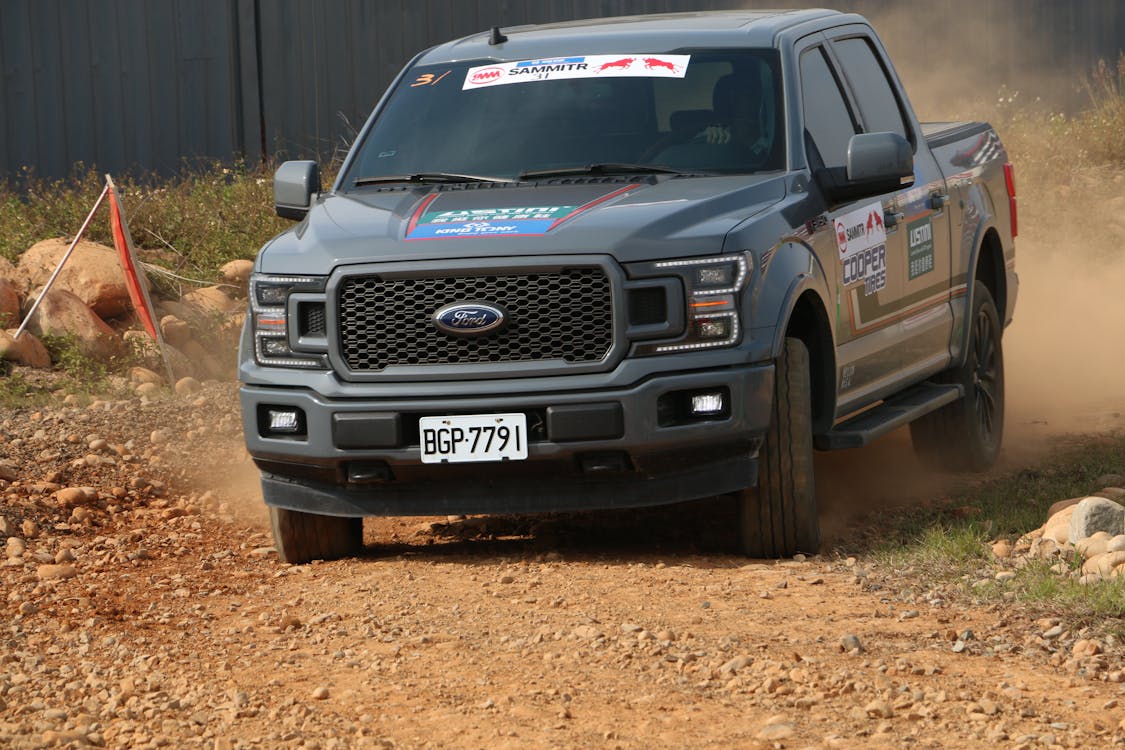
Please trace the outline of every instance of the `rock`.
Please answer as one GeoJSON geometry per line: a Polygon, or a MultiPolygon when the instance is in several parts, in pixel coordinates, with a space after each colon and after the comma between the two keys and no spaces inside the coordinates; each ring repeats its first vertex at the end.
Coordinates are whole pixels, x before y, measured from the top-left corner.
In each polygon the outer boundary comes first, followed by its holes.
{"type": "Polygon", "coordinates": [[[855,634],[847,634],[840,639],[840,650],[846,653],[850,653],[854,652],[858,653],[862,653],[864,649],[860,640],[855,634]]]}
{"type": "Polygon", "coordinates": [[[1061,636],[1064,631],[1062,625],[1054,625],[1046,630],[1041,634],[1044,639],[1052,640],[1061,636]]]}
{"type": "Polygon", "coordinates": [[[1112,552],[1125,551],[1125,534],[1120,534],[1113,537],[1107,542],[1105,552],[1112,552]]]}
{"type": "Polygon", "coordinates": [[[134,391],[136,395],[151,397],[157,395],[160,391],[160,386],[155,383],[147,382],[139,385],[134,391]]]}
{"type": "Polygon", "coordinates": [[[672,642],[677,640],[676,634],[672,631],[668,629],[661,629],[655,633],[656,639],[660,641],[672,642]]]}
{"type": "Polygon", "coordinates": [[[164,378],[156,372],[148,368],[136,366],[130,368],[128,374],[130,383],[138,385],[146,383],[153,383],[159,385],[163,384],[164,378]]]}
{"type": "Polygon", "coordinates": [[[791,723],[780,721],[776,723],[768,723],[757,733],[756,738],[764,741],[773,742],[791,737],[794,733],[794,725],[791,723]]]}
{"type": "Polygon", "coordinates": [[[747,655],[741,655],[733,658],[719,667],[719,672],[724,675],[734,674],[753,663],[753,658],[747,655]]]}
{"type": "Polygon", "coordinates": [[[16,465],[10,461],[0,460],[0,480],[11,482],[17,480],[19,476],[16,465]]]}
{"type": "Polygon", "coordinates": [[[73,565],[63,564],[46,564],[38,566],[36,573],[38,580],[62,580],[72,578],[77,575],[77,570],[73,565]]]}
{"type": "Polygon", "coordinates": [[[34,521],[30,519],[25,519],[21,524],[21,531],[24,537],[31,539],[37,537],[39,533],[39,525],[34,521]]]}
{"type": "Polygon", "coordinates": [[[1107,473],[1109,474],[1101,475],[1094,480],[1093,485],[1100,487],[1118,487],[1125,486],[1125,475],[1117,473],[1107,473]]]}
{"type": "Polygon", "coordinates": [[[62,549],[55,555],[54,560],[56,564],[62,564],[75,562],[76,558],[71,549],[67,548],[62,549]]]}
{"type": "Polygon", "coordinates": [[[312,697],[317,700],[325,700],[330,696],[330,692],[328,688],[323,686],[321,686],[314,689],[312,693],[312,697]]]}
{"type": "Polygon", "coordinates": [[[15,334],[19,328],[11,328],[10,330],[0,331],[0,359],[7,360],[39,369],[45,369],[51,367],[51,359],[48,350],[30,331],[26,330],[16,339],[15,334]]]}
{"type": "Polygon", "coordinates": [[[892,706],[886,701],[881,699],[875,699],[867,704],[864,708],[864,712],[870,717],[887,719],[892,718],[894,714],[892,706]]]}
{"type": "Polygon", "coordinates": [[[221,271],[224,281],[229,284],[239,287],[244,296],[248,286],[249,278],[253,270],[254,263],[250,260],[242,259],[237,259],[229,262],[222,266],[221,271]]]}
{"type": "Polygon", "coordinates": [[[598,629],[592,625],[580,625],[574,628],[573,633],[576,637],[585,640],[592,640],[598,638],[602,635],[598,629]]]}
{"type": "Polygon", "coordinates": [[[107,361],[122,350],[122,342],[111,328],[77,296],[63,289],[52,288],[43,299],[39,307],[29,320],[29,329],[38,336],[73,336],[82,355],[101,361],[107,361]]]}
{"type": "Polygon", "coordinates": [[[1075,506],[1069,522],[1069,541],[1073,543],[1092,536],[1096,532],[1103,531],[1113,536],[1123,533],[1125,529],[1125,507],[1113,501],[1098,497],[1086,497],[1075,506]]]}
{"type": "Polygon", "coordinates": [[[9,558],[17,558],[22,557],[26,550],[26,543],[19,537],[12,536],[7,539],[5,546],[6,556],[9,558]]]}
{"type": "Polygon", "coordinates": [[[182,303],[192,308],[199,313],[205,315],[212,315],[218,313],[224,315],[241,308],[241,304],[231,299],[224,290],[215,286],[195,290],[183,296],[182,303]]]}
{"type": "Polygon", "coordinates": [[[1013,580],[1016,576],[1016,573],[1012,571],[1001,571],[995,574],[995,580],[1002,583],[1013,580]]]}
{"type": "Polygon", "coordinates": [[[1088,559],[1106,551],[1109,540],[1113,537],[1108,533],[1103,531],[1098,531],[1087,538],[1078,541],[1075,545],[1075,549],[1084,559],[1088,559]]]}
{"type": "Polygon", "coordinates": [[[1093,495],[1116,501],[1121,501],[1125,496],[1125,488],[1119,487],[1106,487],[1094,493],[1092,493],[1093,495]]]}
{"type": "Polygon", "coordinates": [[[1102,652],[1102,647],[1097,641],[1086,639],[1077,640],[1072,648],[1072,655],[1078,658],[1082,658],[1094,656],[1102,652]]]}
{"type": "Polygon", "coordinates": [[[999,559],[1007,559],[1011,557],[1012,553],[1012,545],[1010,541],[1006,539],[1002,539],[992,544],[992,553],[999,559]]]}
{"type": "Polygon", "coordinates": [[[1043,527],[1042,539],[1049,539],[1059,544],[1063,544],[1069,542],[1069,523],[1077,504],[1073,504],[1051,515],[1043,527]]]}
{"type": "Polygon", "coordinates": [[[1086,574],[1094,574],[1103,577],[1109,577],[1113,569],[1125,562],[1125,551],[1118,551],[1116,552],[1105,552],[1091,557],[1085,561],[1082,567],[1082,572],[1086,574]]]}
{"type": "Polygon", "coordinates": [[[18,327],[21,317],[20,294],[14,282],[0,276],[0,328],[18,327]]]}
{"type": "Polygon", "coordinates": [[[54,493],[55,500],[63,507],[72,507],[78,505],[87,501],[87,494],[82,488],[72,487],[61,489],[54,493]]]}
{"type": "Polygon", "coordinates": [[[1047,515],[1049,520],[1061,511],[1076,505],[1084,498],[1082,497],[1076,497],[1058,501],[1054,503],[1048,508],[1047,515]]]}
{"type": "MultiPolygon", "coordinates": [[[[164,372],[165,364],[156,341],[151,338],[146,332],[138,330],[130,330],[123,334],[125,345],[144,367],[154,371],[164,372]]],[[[178,349],[165,342],[163,350],[168,359],[175,374],[182,376],[196,373],[196,364],[178,349]]]]}
{"type": "Polygon", "coordinates": [[[192,395],[202,390],[202,386],[199,381],[194,378],[190,377],[184,377],[177,381],[174,387],[175,392],[179,395],[183,396],[192,395]]]}
{"type": "MultiPolygon", "coordinates": [[[[52,290],[62,290],[75,295],[100,317],[116,317],[131,311],[131,303],[125,279],[115,249],[87,241],[80,241],[57,278],[52,290]]],[[[43,285],[50,276],[69,245],[65,239],[52,239],[36,243],[20,256],[17,274],[28,289],[43,285]]]]}
{"type": "Polygon", "coordinates": [[[192,338],[192,332],[188,323],[174,315],[166,315],[161,318],[159,323],[162,335],[165,341],[169,344],[178,348],[180,347],[192,338]]]}

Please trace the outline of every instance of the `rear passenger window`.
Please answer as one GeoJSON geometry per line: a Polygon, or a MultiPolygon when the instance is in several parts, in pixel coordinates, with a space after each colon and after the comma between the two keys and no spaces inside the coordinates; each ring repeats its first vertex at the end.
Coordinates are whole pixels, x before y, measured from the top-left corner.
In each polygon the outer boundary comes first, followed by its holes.
{"type": "Polygon", "coordinates": [[[856,97],[866,132],[893,132],[908,138],[901,110],[885,70],[879,61],[868,39],[859,37],[833,41],[833,47],[856,97]]]}
{"type": "Polygon", "coordinates": [[[857,133],[853,120],[836,80],[820,47],[802,53],[800,60],[802,100],[806,133],[813,143],[824,167],[843,167],[846,162],[847,149],[851,136],[857,133]]]}

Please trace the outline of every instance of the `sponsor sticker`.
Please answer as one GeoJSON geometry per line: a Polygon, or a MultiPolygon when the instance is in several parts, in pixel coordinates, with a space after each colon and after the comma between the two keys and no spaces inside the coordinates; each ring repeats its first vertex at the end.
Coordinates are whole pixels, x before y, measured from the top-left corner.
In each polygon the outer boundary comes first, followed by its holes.
{"type": "Polygon", "coordinates": [[[907,223],[908,253],[908,269],[909,279],[912,280],[935,269],[934,252],[934,246],[931,221],[928,217],[907,223]]]}
{"type": "Polygon", "coordinates": [[[491,64],[469,68],[462,86],[463,90],[534,81],[582,78],[629,77],[650,77],[683,78],[686,73],[691,55],[653,55],[631,54],[627,55],[601,55],[560,57],[491,64]]]}
{"type": "Polygon", "coordinates": [[[886,242],[886,233],[884,224],[882,204],[877,202],[836,217],[833,223],[834,232],[841,258],[864,251],[886,242]]]}
{"type": "Polygon", "coordinates": [[[845,286],[862,281],[864,284],[865,296],[871,296],[886,287],[886,246],[885,242],[875,247],[871,247],[855,252],[851,252],[843,260],[843,282],[845,286]]]}
{"type": "Polygon", "coordinates": [[[532,206],[528,207],[514,207],[437,211],[425,213],[408,235],[407,239],[432,239],[516,235],[541,235],[546,233],[555,222],[571,213],[575,206],[532,206]]]}

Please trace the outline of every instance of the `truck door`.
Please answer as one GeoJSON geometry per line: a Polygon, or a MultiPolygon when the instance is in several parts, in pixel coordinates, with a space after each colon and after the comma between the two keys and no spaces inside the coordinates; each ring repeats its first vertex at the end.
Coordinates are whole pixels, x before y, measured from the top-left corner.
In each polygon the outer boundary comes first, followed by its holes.
{"type": "Polygon", "coordinates": [[[944,178],[921,133],[916,120],[878,44],[864,26],[848,26],[831,33],[829,47],[857,107],[862,132],[896,132],[913,144],[915,179],[913,187],[883,199],[890,220],[887,226],[888,241],[893,233],[899,236],[887,245],[888,288],[892,293],[874,298],[848,289],[853,305],[852,329],[860,331],[883,324],[894,331],[900,380],[918,380],[948,366],[952,315],[949,297],[951,264],[949,215],[944,178]]]}
{"type": "MultiPolygon", "coordinates": [[[[819,234],[815,249],[827,272],[836,271],[837,361],[838,417],[892,391],[902,364],[893,318],[903,296],[905,234],[899,226],[887,227],[886,216],[892,212],[897,193],[892,192],[832,207],[825,217],[832,231],[819,234]]],[[[849,140],[862,129],[857,104],[843,84],[838,68],[819,34],[798,48],[805,144],[810,167],[844,168],[849,140]]]]}

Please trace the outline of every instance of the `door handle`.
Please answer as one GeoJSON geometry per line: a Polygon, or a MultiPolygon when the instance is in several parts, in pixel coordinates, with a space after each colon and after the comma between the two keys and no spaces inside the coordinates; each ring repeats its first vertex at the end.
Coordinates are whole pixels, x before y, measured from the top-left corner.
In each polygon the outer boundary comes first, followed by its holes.
{"type": "Polygon", "coordinates": [[[900,212],[884,212],[884,219],[885,227],[889,229],[901,223],[905,219],[905,215],[900,212]]]}
{"type": "Polygon", "coordinates": [[[930,196],[930,205],[932,210],[939,211],[949,204],[950,200],[950,196],[946,193],[935,193],[930,196]]]}

